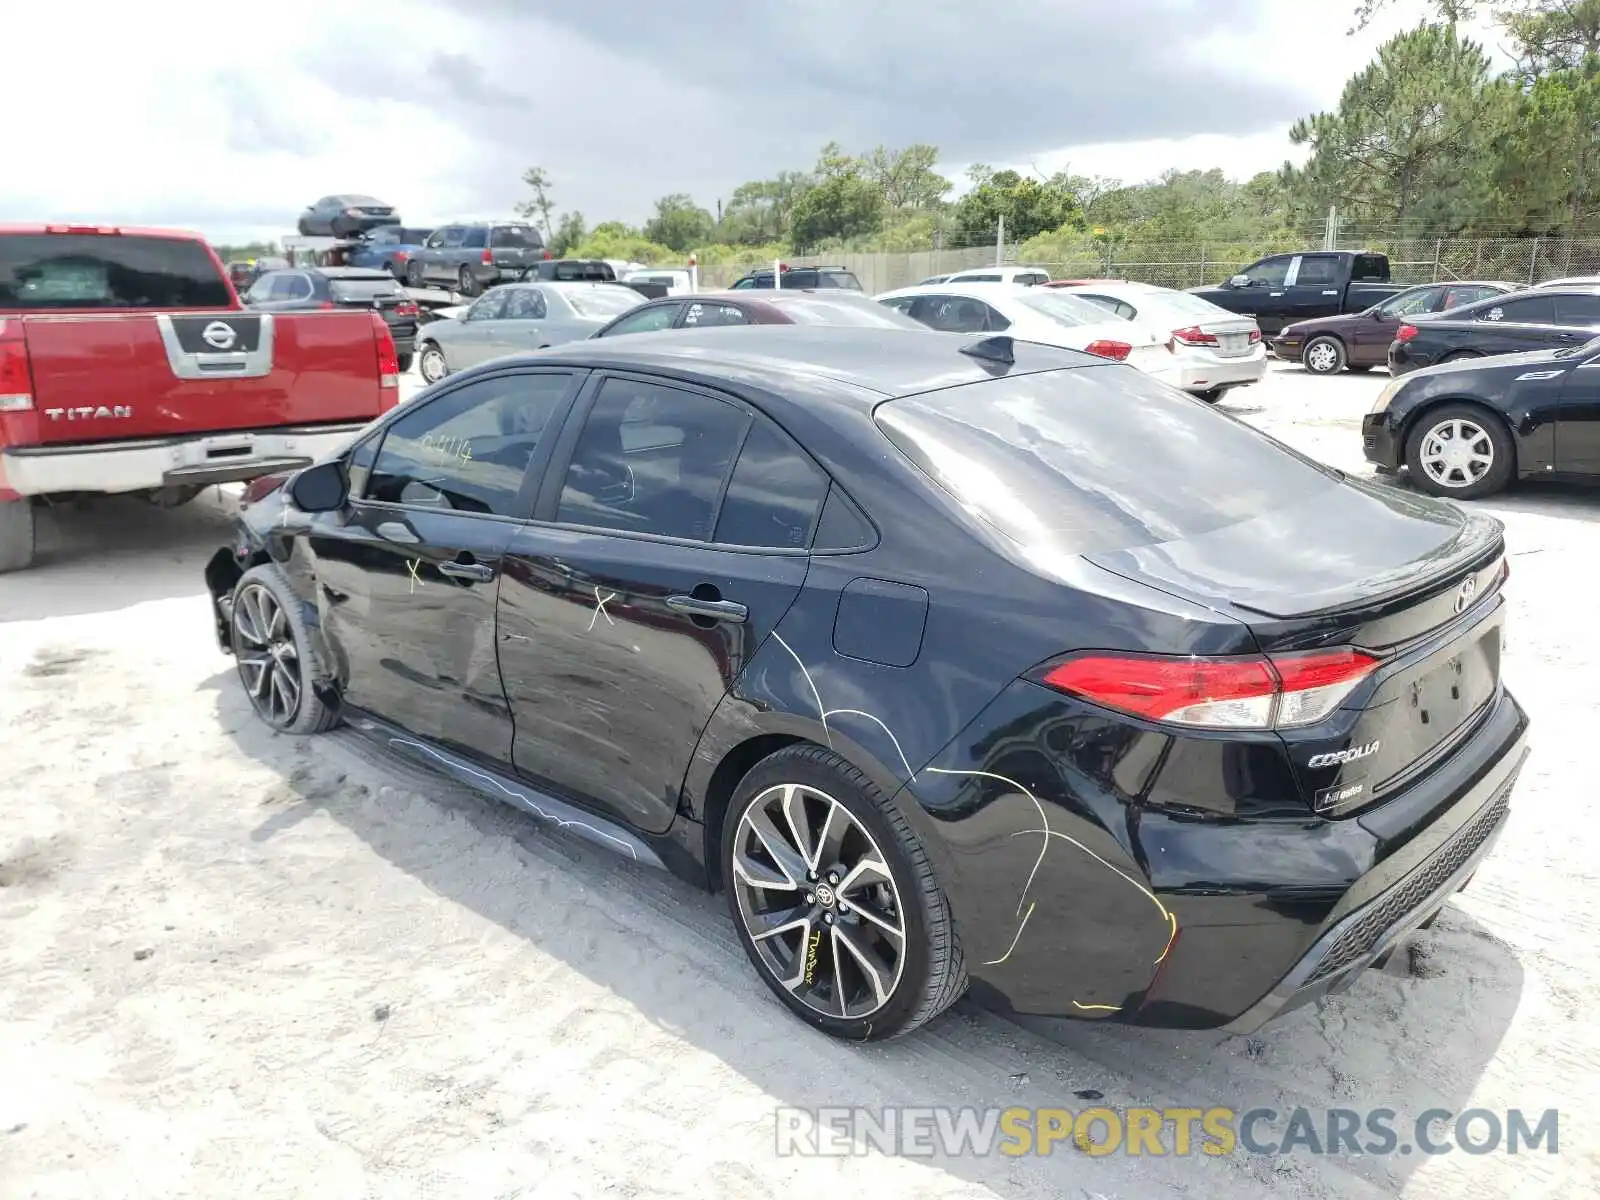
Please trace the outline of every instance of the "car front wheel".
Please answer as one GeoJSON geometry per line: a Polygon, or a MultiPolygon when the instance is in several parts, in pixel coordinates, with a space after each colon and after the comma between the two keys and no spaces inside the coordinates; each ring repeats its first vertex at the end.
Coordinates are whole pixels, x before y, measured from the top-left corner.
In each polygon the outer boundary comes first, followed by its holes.
{"type": "Polygon", "coordinates": [[[720,860],[730,911],[747,956],[771,991],[798,1017],[833,1036],[856,1040],[874,1040],[908,1032],[938,1015],[964,991],[967,979],[947,900],[915,835],[888,797],[860,772],[823,746],[795,745],[778,752],[756,766],[739,785],[724,821],[720,860]]]}
{"type": "Polygon", "coordinates": [[[1446,404],[1425,414],[1406,438],[1406,460],[1409,476],[1418,487],[1434,495],[1460,499],[1474,499],[1498,492],[1508,484],[1514,469],[1514,448],[1505,425],[1493,414],[1472,404],[1446,404]]]}
{"type": "Polygon", "coordinates": [[[314,693],[315,653],[294,592],[276,565],[268,562],[247,570],[235,586],[229,612],[231,646],[243,686],[258,716],[277,731],[296,734],[311,734],[331,728],[337,721],[336,713],[314,693]]]}
{"type": "Polygon", "coordinates": [[[1343,344],[1336,338],[1323,336],[1312,339],[1305,347],[1302,354],[1302,361],[1308,372],[1319,375],[1329,375],[1337,373],[1345,367],[1346,355],[1343,344]]]}
{"type": "Polygon", "coordinates": [[[449,367],[443,353],[438,346],[430,342],[421,349],[419,359],[419,371],[424,382],[428,384],[436,383],[449,375],[449,367]]]}

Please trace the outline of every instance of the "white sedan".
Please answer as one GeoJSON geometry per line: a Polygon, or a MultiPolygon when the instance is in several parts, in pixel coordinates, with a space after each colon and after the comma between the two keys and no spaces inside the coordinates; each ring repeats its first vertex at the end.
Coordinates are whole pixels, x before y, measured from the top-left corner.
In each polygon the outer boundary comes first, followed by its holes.
{"type": "Polygon", "coordinates": [[[1177,360],[1168,344],[1167,333],[1155,333],[1143,324],[1127,321],[1080,297],[1040,287],[1011,284],[979,283],[969,284],[918,285],[881,294],[874,299],[908,315],[934,330],[975,333],[1004,331],[1024,340],[1078,350],[1130,364],[1168,383],[1175,383],[1177,360]]]}
{"type": "Polygon", "coordinates": [[[1125,319],[1146,326],[1168,340],[1176,362],[1176,377],[1168,381],[1211,402],[1219,398],[1227,389],[1254,384],[1264,376],[1267,368],[1267,348],[1255,320],[1235,314],[1190,293],[1134,283],[1086,283],[1060,287],[1058,293],[1088,300],[1125,319]]]}

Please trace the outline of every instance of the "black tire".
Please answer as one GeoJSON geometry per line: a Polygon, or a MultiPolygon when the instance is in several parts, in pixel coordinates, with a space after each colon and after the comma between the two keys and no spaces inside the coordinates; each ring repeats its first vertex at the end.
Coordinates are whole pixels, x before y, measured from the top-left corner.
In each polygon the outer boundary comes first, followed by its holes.
{"type": "Polygon", "coordinates": [[[322,702],[313,685],[326,677],[302,616],[301,605],[276,563],[265,563],[247,570],[235,586],[230,609],[229,627],[230,643],[245,691],[258,716],[271,727],[283,733],[302,735],[324,732],[338,723],[338,712],[322,702]],[[285,676],[293,676],[296,684],[292,700],[283,681],[285,676]]]}
{"type": "Polygon", "coordinates": [[[397,261],[391,260],[387,265],[388,270],[393,276],[397,282],[403,285],[407,284],[407,268],[397,261]]]}
{"type": "Polygon", "coordinates": [[[1484,497],[1502,490],[1515,474],[1515,448],[1505,423],[1497,414],[1476,404],[1448,403],[1422,413],[1406,437],[1405,458],[1409,477],[1414,486],[1433,495],[1465,500],[1484,497]],[[1448,437],[1449,443],[1464,440],[1478,448],[1480,455],[1485,444],[1492,450],[1486,469],[1475,474],[1469,466],[1446,470],[1431,453],[1430,438],[1437,434],[1445,441],[1444,427],[1459,422],[1459,426],[1448,437]]]}
{"type": "Polygon", "coordinates": [[[1345,368],[1348,372],[1357,374],[1366,373],[1374,369],[1374,364],[1351,364],[1347,363],[1345,368]]]}
{"type": "Polygon", "coordinates": [[[418,350],[419,362],[419,373],[424,383],[431,385],[446,377],[450,372],[449,364],[441,348],[430,341],[422,343],[418,350]]]}
{"type": "MultiPolygon", "coordinates": [[[[811,744],[794,744],[760,762],[739,782],[721,830],[720,862],[729,909],[737,933],[756,972],[784,1005],[815,1028],[845,1040],[877,1040],[907,1033],[937,1016],[967,988],[965,964],[947,901],[922,846],[901,812],[865,775],[830,750],[811,744]],[[755,833],[743,819],[781,801],[788,785],[794,785],[816,828],[817,869],[794,887],[756,888],[744,883],[734,865],[736,850],[755,833]],[[893,944],[875,928],[885,916],[903,930],[893,981],[880,1002],[860,961],[841,949],[839,942],[893,944]],[[752,933],[744,910],[750,896],[768,897],[777,892],[774,909],[752,913],[751,920],[767,915],[786,922],[784,893],[795,894],[794,912],[806,911],[805,924],[782,925],[798,937],[798,946],[790,946],[782,932],[759,943],[776,956],[789,955],[787,964],[769,964],[752,933]],[[848,826],[835,850],[846,881],[834,898],[823,855],[828,818],[848,826]],[[793,981],[822,1006],[824,988],[840,1010],[832,1015],[802,998],[777,976],[778,965],[799,969],[793,981]],[[858,871],[867,857],[887,868],[887,883],[847,885],[852,873],[869,880],[878,873],[858,871]],[[852,1003],[847,977],[867,991],[866,999],[852,1003]],[[827,978],[813,976],[825,955],[827,978]],[[845,824],[830,807],[835,804],[850,818],[845,824]],[[866,910],[879,914],[878,923],[863,919],[866,910]],[[853,847],[862,850],[855,864],[848,861],[853,847]]],[[[776,864],[768,870],[772,877],[789,872],[776,864]]]]}
{"type": "Polygon", "coordinates": [[[1214,404],[1220,401],[1225,394],[1227,389],[1218,387],[1191,393],[1197,398],[1209,404],[1214,404]]]}
{"type": "Polygon", "coordinates": [[[422,265],[414,260],[407,263],[405,270],[405,285],[415,288],[422,288],[426,286],[422,265]]]}
{"type": "Polygon", "coordinates": [[[1337,338],[1330,335],[1321,335],[1311,338],[1302,349],[1301,360],[1307,372],[1317,375],[1334,375],[1345,369],[1347,361],[1345,345],[1337,338]]]}
{"type": "Polygon", "coordinates": [[[403,374],[410,371],[415,357],[414,353],[397,354],[397,364],[399,372],[403,374]]]}
{"type": "Polygon", "coordinates": [[[458,271],[458,290],[461,295],[469,298],[477,296],[480,290],[477,279],[468,266],[463,265],[458,271]]]}
{"type": "Polygon", "coordinates": [[[35,553],[36,515],[33,501],[26,496],[18,499],[0,502],[0,573],[22,570],[32,565],[35,553]]]}

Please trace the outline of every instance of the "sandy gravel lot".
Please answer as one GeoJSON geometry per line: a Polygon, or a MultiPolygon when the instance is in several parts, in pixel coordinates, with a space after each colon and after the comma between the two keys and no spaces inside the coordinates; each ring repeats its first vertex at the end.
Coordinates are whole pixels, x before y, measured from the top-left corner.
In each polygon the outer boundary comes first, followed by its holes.
{"type": "MultiPolygon", "coordinates": [[[[176,513],[109,501],[52,517],[38,568],[0,585],[0,1197],[706,1197],[866,1194],[889,1197],[1578,1197],[1600,1190],[1593,1112],[1600,1093],[1595,828],[1600,494],[1538,487],[1484,506],[1506,520],[1514,561],[1507,678],[1536,720],[1535,747],[1497,853],[1413,950],[1343,995],[1244,1038],[1005,1020],[963,1004],[913,1038],[867,1049],[836,1044],[788,1018],[745,965],[719,900],[550,832],[516,813],[378,755],[350,733],[303,741],[273,736],[255,720],[210,632],[198,569],[226,524],[225,503],[208,498],[176,513]],[[773,1150],[776,1105],[1069,1105],[1090,1088],[1111,1105],[1390,1107],[1413,1118],[1427,1108],[1562,1109],[1560,1153],[1332,1158],[1089,1158],[1067,1149],[1045,1159],[778,1158],[773,1150]]],[[[1361,471],[1356,424],[1384,377],[1319,380],[1282,368],[1232,407],[1298,448],[1361,471]]]]}

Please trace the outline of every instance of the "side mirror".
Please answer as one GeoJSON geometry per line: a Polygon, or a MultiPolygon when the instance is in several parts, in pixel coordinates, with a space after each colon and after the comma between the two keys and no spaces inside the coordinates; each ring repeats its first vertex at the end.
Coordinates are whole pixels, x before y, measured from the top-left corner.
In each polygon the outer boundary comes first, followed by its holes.
{"type": "Polygon", "coordinates": [[[342,462],[336,460],[315,465],[303,470],[291,481],[289,495],[295,507],[304,512],[311,513],[335,511],[343,507],[348,499],[348,485],[342,462]]]}
{"type": "Polygon", "coordinates": [[[1251,280],[1249,276],[1244,274],[1239,274],[1232,277],[1229,281],[1229,286],[1233,288],[1248,288],[1251,284],[1251,280]]]}

